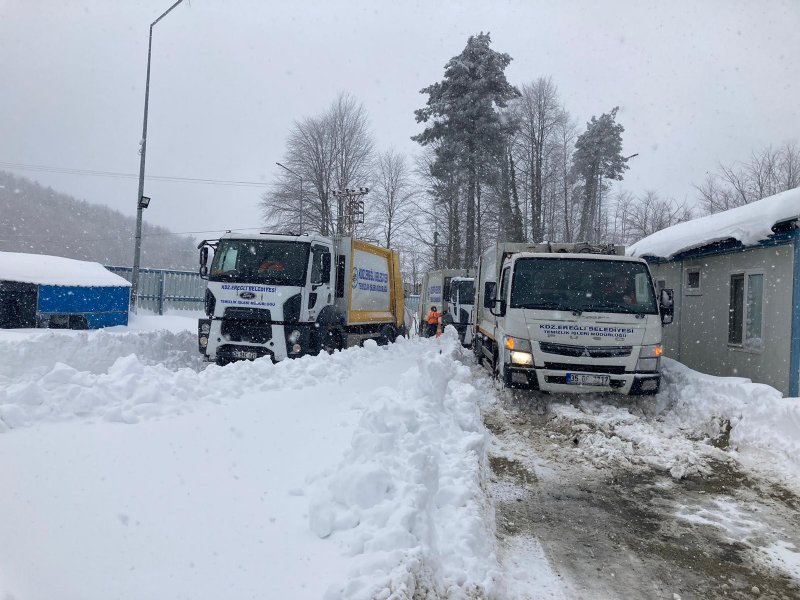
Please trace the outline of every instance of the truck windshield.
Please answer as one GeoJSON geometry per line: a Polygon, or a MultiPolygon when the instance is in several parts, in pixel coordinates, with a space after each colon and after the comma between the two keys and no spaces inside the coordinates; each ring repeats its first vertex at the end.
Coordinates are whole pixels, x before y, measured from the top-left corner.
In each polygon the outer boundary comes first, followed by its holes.
{"type": "Polygon", "coordinates": [[[458,297],[459,303],[467,305],[472,305],[474,301],[474,296],[475,290],[474,281],[470,280],[453,280],[451,283],[451,297],[454,302],[458,297]]]}
{"type": "Polygon", "coordinates": [[[511,308],[518,308],[642,314],[658,314],[651,278],[647,266],[639,262],[564,258],[527,258],[516,261],[511,292],[510,304],[511,308]]]}
{"type": "Polygon", "coordinates": [[[305,284],[310,244],[305,242],[261,240],[228,240],[221,241],[215,253],[209,275],[209,281],[231,281],[274,285],[301,286],[305,284]]]}

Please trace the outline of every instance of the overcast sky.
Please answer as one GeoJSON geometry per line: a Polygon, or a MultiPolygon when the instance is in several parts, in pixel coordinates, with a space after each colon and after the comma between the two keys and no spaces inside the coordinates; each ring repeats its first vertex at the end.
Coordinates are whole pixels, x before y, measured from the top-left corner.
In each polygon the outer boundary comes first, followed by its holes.
{"type": "MultiPolygon", "coordinates": [[[[419,149],[409,138],[420,130],[412,113],[426,102],[419,89],[442,78],[444,63],[463,49],[469,34],[491,31],[494,48],[514,57],[506,76],[517,86],[541,76],[552,76],[564,104],[583,128],[587,120],[619,104],[618,121],[624,125],[624,154],[638,153],[620,186],[638,194],[647,189],[694,202],[693,186],[719,163],[748,158],[750,151],[800,138],[800,0],[736,2],[731,0],[582,2],[524,1],[325,1],[186,0],[154,28],[147,161],[148,175],[264,182],[274,179],[292,121],[323,111],[342,89],[352,92],[367,107],[377,146],[413,153],[419,149]]],[[[174,0],[0,0],[0,162],[138,174],[149,24],[174,0]]],[[[154,199],[144,219],[180,232],[260,226],[259,188],[147,181],[144,193],[154,199]]],[[[137,179],[92,177],[8,169],[91,202],[102,203],[134,215],[137,179]]]]}

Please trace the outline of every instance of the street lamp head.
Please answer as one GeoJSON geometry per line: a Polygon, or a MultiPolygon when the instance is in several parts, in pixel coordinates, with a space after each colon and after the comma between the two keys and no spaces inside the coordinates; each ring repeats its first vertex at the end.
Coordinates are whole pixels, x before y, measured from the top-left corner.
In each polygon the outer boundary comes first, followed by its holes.
{"type": "Polygon", "coordinates": [[[144,209],[148,208],[151,198],[145,196],[141,196],[138,204],[138,208],[143,209],[144,209]]]}

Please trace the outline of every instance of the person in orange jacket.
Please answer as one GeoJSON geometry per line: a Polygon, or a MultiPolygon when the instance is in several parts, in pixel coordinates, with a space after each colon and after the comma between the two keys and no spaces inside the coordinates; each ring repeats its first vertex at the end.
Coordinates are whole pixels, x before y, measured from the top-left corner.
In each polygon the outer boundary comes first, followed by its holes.
{"type": "Polygon", "coordinates": [[[441,313],[437,313],[436,306],[432,306],[426,318],[427,328],[427,337],[434,337],[436,334],[438,329],[439,321],[441,317],[441,313]]]}

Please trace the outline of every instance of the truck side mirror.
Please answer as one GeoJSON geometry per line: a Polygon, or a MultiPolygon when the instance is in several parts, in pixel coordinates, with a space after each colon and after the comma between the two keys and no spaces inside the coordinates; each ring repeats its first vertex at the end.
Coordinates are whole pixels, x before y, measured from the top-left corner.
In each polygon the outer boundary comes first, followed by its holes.
{"type": "Polygon", "coordinates": [[[665,289],[661,289],[659,306],[661,315],[661,321],[664,326],[672,323],[674,319],[674,293],[672,289],[665,289]]]}
{"type": "Polygon", "coordinates": [[[200,266],[199,273],[201,278],[206,279],[208,276],[208,268],[207,266],[209,250],[208,251],[208,246],[203,246],[200,250],[200,266]]]}
{"type": "Polygon", "coordinates": [[[505,316],[506,312],[506,308],[504,300],[501,298],[497,298],[499,299],[495,299],[494,303],[490,311],[493,316],[501,317],[505,316]]]}
{"type": "Polygon", "coordinates": [[[321,283],[325,284],[329,284],[331,280],[331,268],[332,262],[331,255],[328,251],[322,254],[321,282],[321,283]]]}
{"type": "Polygon", "coordinates": [[[496,282],[485,282],[484,287],[483,308],[491,311],[494,307],[496,303],[495,294],[496,282]]]}

